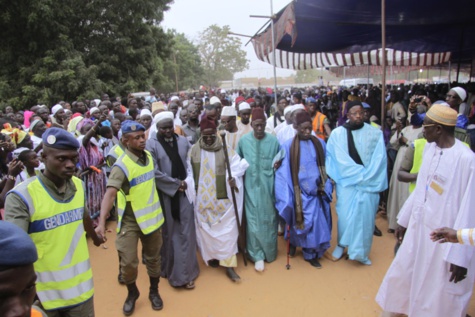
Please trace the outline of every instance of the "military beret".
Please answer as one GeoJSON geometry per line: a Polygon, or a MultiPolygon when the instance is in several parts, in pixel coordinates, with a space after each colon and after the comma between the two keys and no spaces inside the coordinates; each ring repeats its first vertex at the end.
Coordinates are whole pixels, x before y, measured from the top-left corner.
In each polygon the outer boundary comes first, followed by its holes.
{"type": "Polygon", "coordinates": [[[144,126],[141,124],[135,121],[129,120],[124,120],[126,121],[122,122],[121,127],[122,135],[139,131],[144,131],[146,130],[144,126]]]}
{"type": "Polygon", "coordinates": [[[4,267],[19,266],[33,264],[38,259],[36,247],[28,234],[15,224],[5,221],[0,221],[0,270],[4,267]]]}
{"type": "Polygon", "coordinates": [[[79,143],[73,135],[64,129],[58,128],[53,127],[48,129],[43,133],[42,137],[42,141],[43,145],[51,148],[62,149],[73,149],[77,150],[80,146],[79,143]]]}

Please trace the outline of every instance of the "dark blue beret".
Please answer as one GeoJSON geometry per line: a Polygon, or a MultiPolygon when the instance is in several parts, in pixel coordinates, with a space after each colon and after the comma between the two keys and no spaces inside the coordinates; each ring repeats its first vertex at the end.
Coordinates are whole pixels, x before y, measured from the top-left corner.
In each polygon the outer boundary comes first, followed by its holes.
{"type": "Polygon", "coordinates": [[[43,146],[59,149],[73,149],[77,150],[80,147],[79,143],[73,135],[67,131],[63,129],[59,128],[53,128],[55,127],[47,129],[42,136],[42,140],[43,146]]]}
{"type": "Polygon", "coordinates": [[[24,265],[33,264],[38,259],[36,247],[28,234],[15,224],[5,221],[0,221],[0,267],[20,266],[24,265]]]}
{"type": "Polygon", "coordinates": [[[129,120],[125,120],[121,125],[121,130],[123,135],[129,133],[140,131],[144,131],[146,130],[144,126],[141,124],[135,121],[129,120]]]}

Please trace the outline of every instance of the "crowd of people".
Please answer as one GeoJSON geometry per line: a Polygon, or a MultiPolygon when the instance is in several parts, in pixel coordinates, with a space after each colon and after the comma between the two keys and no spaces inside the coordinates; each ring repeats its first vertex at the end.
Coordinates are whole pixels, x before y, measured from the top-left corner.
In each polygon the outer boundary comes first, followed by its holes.
{"type": "Polygon", "coordinates": [[[395,259],[381,285],[376,300],[385,311],[412,316],[465,316],[475,279],[474,249],[462,244],[473,244],[475,218],[472,214],[475,165],[475,96],[469,87],[441,85],[401,86],[391,88],[384,97],[379,87],[312,87],[274,92],[270,89],[226,91],[222,89],[159,96],[153,88],[147,97],[110,98],[106,93],[97,99],[60,102],[54,106],[38,105],[19,111],[7,106],[0,114],[0,195],[1,219],[17,226],[0,226],[0,284],[11,288],[8,305],[0,306],[0,316],[14,310],[23,310],[28,316],[35,297],[37,316],[94,316],[93,285],[86,235],[98,246],[106,241],[108,221],[117,221],[115,242],[119,260],[118,281],[128,289],[122,312],[127,316],[133,314],[140,292],[136,284],[140,260],[145,264],[150,281],[149,298],[153,310],[161,310],[164,304],[159,291],[160,278],[165,278],[171,286],[192,290],[200,273],[197,252],[206,265],[220,269],[232,282],[239,282],[237,253],[241,252],[245,262],[251,261],[258,273],[276,259],[278,236],[286,240],[288,257],[296,256],[298,248],[311,267],[322,268],[321,257],[330,249],[332,225],[331,202],[336,198],[338,237],[330,257],[336,262],[344,257],[371,266],[373,236],[384,234],[374,225],[377,212],[388,219],[388,232],[397,235],[395,259]],[[9,275],[23,273],[22,284],[14,286],[9,275]],[[18,249],[8,244],[10,234],[22,241],[18,249]],[[36,297],[32,286],[31,264],[36,274],[36,297]],[[460,243],[439,245],[431,240],[460,243]],[[138,254],[138,240],[142,243],[142,253],[138,254]],[[382,110],[385,114],[384,123],[379,119],[382,110]]]}

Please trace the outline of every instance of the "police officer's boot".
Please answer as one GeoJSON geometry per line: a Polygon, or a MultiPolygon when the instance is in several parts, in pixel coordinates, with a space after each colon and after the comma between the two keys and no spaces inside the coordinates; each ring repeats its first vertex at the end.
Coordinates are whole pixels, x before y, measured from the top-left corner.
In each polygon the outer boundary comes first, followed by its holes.
{"type": "Polygon", "coordinates": [[[160,277],[150,277],[150,287],[149,298],[151,302],[152,309],[155,310],[161,310],[163,307],[163,302],[159,294],[158,290],[158,286],[160,277]]]}
{"type": "Polygon", "coordinates": [[[128,290],[128,295],[123,306],[123,312],[125,316],[130,316],[134,312],[136,300],[138,299],[140,294],[135,282],[126,285],[128,290]]]}

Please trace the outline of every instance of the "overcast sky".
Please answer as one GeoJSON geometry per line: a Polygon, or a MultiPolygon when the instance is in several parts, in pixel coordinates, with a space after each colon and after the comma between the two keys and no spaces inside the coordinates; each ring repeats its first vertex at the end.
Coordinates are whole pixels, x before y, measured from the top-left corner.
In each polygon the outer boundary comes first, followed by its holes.
{"type": "MultiPolygon", "coordinates": [[[[171,9],[165,13],[162,25],[165,29],[174,29],[181,33],[186,34],[189,39],[195,42],[198,37],[198,33],[203,31],[209,26],[213,24],[220,26],[229,25],[233,32],[253,36],[267,20],[260,18],[252,18],[248,15],[270,15],[270,0],[175,0],[175,3],[171,4],[171,9]]],[[[258,60],[255,54],[251,42],[245,48],[244,44],[250,39],[242,37],[242,48],[246,51],[248,60],[250,60],[248,71],[236,74],[234,78],[247,77],[265,77],[269,78],[273,76],[273,71],[271,65],[258,60]]],[[[290,0],[273,0],[273,6],[274,12],[277,12],[290,3],[290,0]]],[[[293,71],[277,69],[277,76],[286,76],[293,73],[293,71]]]]}

